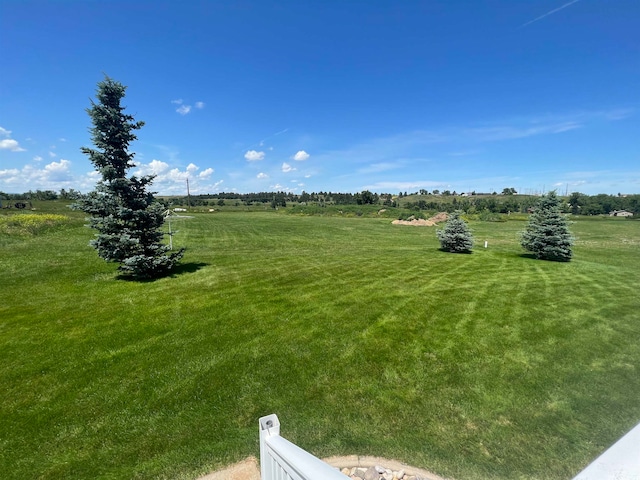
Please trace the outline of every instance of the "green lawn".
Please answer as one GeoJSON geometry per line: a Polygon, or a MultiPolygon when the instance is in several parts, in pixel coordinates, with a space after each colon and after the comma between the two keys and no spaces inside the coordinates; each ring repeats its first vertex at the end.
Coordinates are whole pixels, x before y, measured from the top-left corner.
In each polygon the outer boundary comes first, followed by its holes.
{"type": "Polygon", "coordinates": [[[392,226],[389,219],[285,215],[282,211],[202,214],[172,221],[175,245],[188,247],[181,269],[174,277],[140,283],[119,279],[114,265],[104,263],[87,244],[92,235],[77,212],[65,212],[70,222],[36,235],[0,234],[1,305],[0,314],[0,477],[8,479],[41,478],[195,478],[200,474],[258,452],[258,417],[277,412],[284,436],[317,455],[364,454],[395,458],[455,479],[569,479],[640,420],[640,294],[640,221],[580,218],[571,227],[577,238],[573,261],[566,263],[541,262],[524,256],[517,239],[525,221],[497,223],[471,222],[478,246],[470,256],[440,252],[433,228],[392,226]]]}

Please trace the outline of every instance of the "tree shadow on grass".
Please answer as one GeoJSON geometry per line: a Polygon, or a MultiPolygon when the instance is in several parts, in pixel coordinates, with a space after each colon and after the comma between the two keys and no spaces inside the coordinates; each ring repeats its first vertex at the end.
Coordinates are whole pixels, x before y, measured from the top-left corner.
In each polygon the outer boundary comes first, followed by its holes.
{"type": "Polygon", "coordinates": [[[175,277],[176,276],[188,273],[194,273],[210,265],[209,263],[201,262],[190,262],[186,263],[178,263],[173,270],[169,272],[167,276],[175,277]]]}
{"type": "Polygon", "coordinates": [[[141,283],[151,283],[164,278],[175,278],[181,275],[198,272],[197,271],[210,265],[209,263],[199,262],[189,262],[185,263],[179,263],[170,271],[157,277],[151,278],[141,278],[129,275],[119,274],[115,277],[118,280],[141,283]]]}
{"type": "Polygon", "coordinates": [[[459,254],[465,255],[469,255],[473,253],[473,251],[472,250],[466,251],[451,251],[446,249],[440,248],[437,249],[437,250],[444,253],[459,254]]]}
{"type": "Polygon", "coordinates": [[[568,263],[571,261],[569,260],[558,258],[554,258],[538,257],[534,254],[530,253],[522,253],[517,256],[521,258],[533,260],[546,262],[563,263],[568,263]]]}

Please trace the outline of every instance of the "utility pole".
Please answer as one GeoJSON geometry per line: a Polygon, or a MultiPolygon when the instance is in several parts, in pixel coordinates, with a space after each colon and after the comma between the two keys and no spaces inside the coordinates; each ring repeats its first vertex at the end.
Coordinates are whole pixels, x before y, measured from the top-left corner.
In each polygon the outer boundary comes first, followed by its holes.
{"type": "Polygon", "coordinates": [[[191,204],[190,198],[189,185],[189,181],[187,177],[186,182],[187,188],[188,204],[188,208],[190,208],[191,204]]]}

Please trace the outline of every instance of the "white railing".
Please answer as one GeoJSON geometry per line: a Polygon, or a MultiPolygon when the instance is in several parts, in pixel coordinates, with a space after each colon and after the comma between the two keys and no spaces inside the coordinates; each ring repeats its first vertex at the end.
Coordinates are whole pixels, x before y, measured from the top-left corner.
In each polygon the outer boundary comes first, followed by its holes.
{"type": "MultiPolygon", "coordinates": [[[[260,458],[261,480],[343,480],[349,478],[318,458],[280,436],[280,423],[276,414],[272,414],[259,419],[260,439],[260,458]]],[[[638,424],[575,477],[573,480],[640,480],[640,424],[638,424]]]]}
{"type": "Polygon", "coordinates": [[[636,480],[640,479],[640,424],[638,424],[576,476],[573,480],[636,480]]]}
{"type": "Polygon", "coordinates": [[[259,419],[260,439],[260,458],[261,480],[343,480],[348,478],[336,469],[294,444],[280,436],[280,423],[276,414],[272,414],[259,419]]]}

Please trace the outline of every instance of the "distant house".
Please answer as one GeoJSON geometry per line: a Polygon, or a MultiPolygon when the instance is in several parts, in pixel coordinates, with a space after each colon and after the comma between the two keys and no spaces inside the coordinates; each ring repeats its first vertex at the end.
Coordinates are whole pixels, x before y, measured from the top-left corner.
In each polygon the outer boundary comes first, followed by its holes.
{"type": "Polygon", "coordinates": [[[610,216],[629,217],[633,216],[633,213],[625,210],[615,210],[609,213],[610,216]]]}

